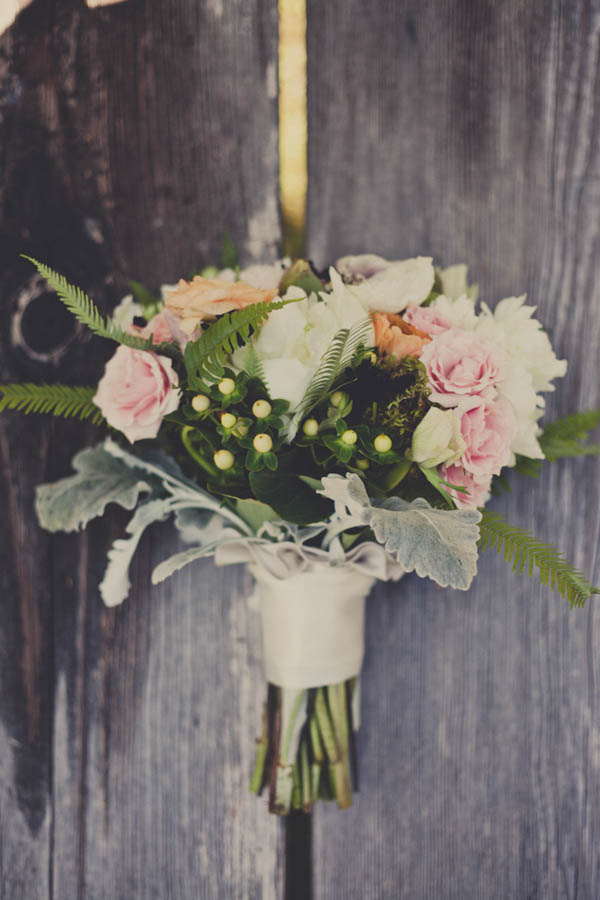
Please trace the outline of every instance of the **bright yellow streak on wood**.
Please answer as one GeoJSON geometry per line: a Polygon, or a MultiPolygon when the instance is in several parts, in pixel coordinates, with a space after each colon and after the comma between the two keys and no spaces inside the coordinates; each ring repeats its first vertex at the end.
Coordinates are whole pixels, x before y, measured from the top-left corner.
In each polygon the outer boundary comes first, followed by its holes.
{"type": "Polygon", "coordinates": [[[301,255],[304,242],[304,230],[306,211],[307,173],[307,114],[306,35],[306,0],[279,0],[279,142],[281,203],[283,220],[285,252],[292,256],[301,255]]]}

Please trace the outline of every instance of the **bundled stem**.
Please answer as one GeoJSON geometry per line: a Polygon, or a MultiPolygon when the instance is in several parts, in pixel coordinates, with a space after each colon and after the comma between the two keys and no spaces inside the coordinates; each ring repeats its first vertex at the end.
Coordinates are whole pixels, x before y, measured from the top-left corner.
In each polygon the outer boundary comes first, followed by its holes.
{"type": "Polygon", "coordinates": [[[358,688],[358,679],[354,678],[341,683],[303,690],[279,687],[269,684],[261,735],[257,742],[256,762],[249,789],[258,796],[268,784],[269,790],[269,810],[285,816],[293,809],[309,812],[317,800],[335,800],[340,808],[348,808],[352,802],[352,789],[357,790],[352,705],[352,699],[358,688]]]}

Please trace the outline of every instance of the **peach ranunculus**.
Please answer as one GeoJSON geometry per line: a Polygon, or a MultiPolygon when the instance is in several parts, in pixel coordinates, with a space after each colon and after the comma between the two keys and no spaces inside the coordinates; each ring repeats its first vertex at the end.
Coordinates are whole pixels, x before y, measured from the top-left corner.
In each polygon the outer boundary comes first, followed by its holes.
{"type": "Polygon", "coordinates": [[[190,283],[181,278],[176,290],[166,293],[165,308],[178,317],[181,330],[190,336],[201,321],[212,321],[216,316],[262,302],[271,302],[277,294],[277,289],[266,290],[255,288],[242,281],[232,283],[223,279],[207,279],[196,275],[190,283]]]}
{"type": "Polygon", "coordinates": [[[430,342],[430,337],[424,332],[404,321],[400,315],[392,314],[376,313],[373,317],[373,323],[375,335],[375,345],[384,356],[393,356],[398,360],[406,356],[419,357],[424,346],[430,342]]]}
{"type": "Polygon", "coordinates": [[[121,344],[107,364],[93,401],[100,409],[108,424],[121,431],[131,442],[156,437],[164,416],[176,410],[179,404],[178,377],[168,357],[148,351],[137,350],[121,344]]]}

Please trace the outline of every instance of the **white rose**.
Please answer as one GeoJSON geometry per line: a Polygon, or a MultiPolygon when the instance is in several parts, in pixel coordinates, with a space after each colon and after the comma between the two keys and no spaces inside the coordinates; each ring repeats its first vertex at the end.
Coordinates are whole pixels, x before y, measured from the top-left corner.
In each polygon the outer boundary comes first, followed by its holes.
{"type": "Polygon", "coordinates": [[[432,468],[442,463],[450,465],[458,460],[466,450],[466,445],[461,433],[461,426],[460,417],[452,410],[443,410],[432,407],[418,425],[413,435],[412,444],[409,455],[412,460],[427,468],[432,468]]]}

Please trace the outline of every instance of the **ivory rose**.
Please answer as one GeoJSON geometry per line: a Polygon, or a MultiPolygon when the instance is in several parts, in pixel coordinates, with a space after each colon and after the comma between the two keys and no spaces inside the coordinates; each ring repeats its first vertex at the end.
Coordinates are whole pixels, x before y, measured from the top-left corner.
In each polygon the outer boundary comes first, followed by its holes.
{"type": "Polygon", "coordinates": [[[467,471],[460,464],[444,464],[437,470],[443,480],[458,487],[463,487],[467,489],[468,493],[454,490],[448,487],[445,488],[451,496],[459,508],[479,508],[485,505],[490,495],[491,474],[486,475],[476,478],[472,473],[467,471]]]}
{"type": "Polygon", "coordinates": [[[496,385],[504,379],[507,368],[507,356],[501,348],[485,338],[468,331],[454,328],[438,336],[423,348],[421,359],[426,368],[432,390],[430,401],[446,407],[454,407],[465,397],[480,396],[491,400],[496,394],[496,385]]]}
{"type": "Polygon", "coordinates": [[[180,328],[187,335],[191,335],[201,321],[213,320],[216,316],[251,305],[262,302],[271,302],[277,293],[276,289],[265,290],[253,287],[242,281],[232,283],[223,279],[207,279],[196,275],[190,283],[180,278],[176,291],[166,292],[165,307],[180,319],[180,328]]]}
{"type": "Polygon", "coordinates": [[[456,410],[461,416],[460,425],[461,432],[466,448],[460,460],[463,467],[479,480],[485,476],[499,474],[502,467],[508,464],[511,459],[510,447],[516,432],[517,424],[511,404],[501,398],[489,403],[480,397],[474,397],[463,402],[456,410]]]}
{"type": "Polygon", "coordinates": [[[419,424],[413,434],[410,452],[406,454],[409,458],[427,468],[432,468],[443,462],[450,464],[460,458],[466,449],[466,445],[461,433],[461,421],[455,409],[443,410],[436,407],[431,407],[419,424]]]}
{"type": "Polygon", "coordinates": [[[398,360],[408,355],[416,357],[420,356],[424,345],[431,340],[428,335],[406,322],[399,315],[378,313],[373,316],[373,323],[375,335],[375,345],[384,356],[393,356],[398,360]]]}
{"type": "Polygon", "coordinates": [[[93,401],[100,409],[108,423],[122,432],[130,442],[156,437],[164,416],[176,410],[179,404],[178,377],[169,358],[149,351],[136,350],[121,344],[107,364],[93,401]]]}

